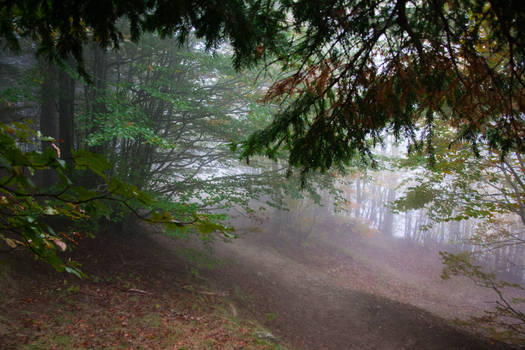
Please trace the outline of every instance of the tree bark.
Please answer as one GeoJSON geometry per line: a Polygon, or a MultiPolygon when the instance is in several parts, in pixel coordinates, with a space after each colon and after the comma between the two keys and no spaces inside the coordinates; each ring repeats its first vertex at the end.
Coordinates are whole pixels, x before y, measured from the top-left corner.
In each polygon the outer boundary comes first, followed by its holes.
{"type": "MultiPolygon", "coordinates": [[[[44,74],[40,92],[41,96],[40,121],[40,130],[42,135],[52,137],[57,141],[59,137],[59,130],[57,108],[56,100],[57,94],[57,69],[54,64],[46,61],[47,62],[41,62],[40,66],[44,74]]],[[[58,178],[55,172],[51,170],[45,170],[39,173],[38,179],[39,185],[43,187],[48,187],[56,183],[58,178]]],[[[42,141],[41,146],[43,152],[48,146],[49,148],[51,143],[47,141],[42,141]]]]}
{"type": "MultiPolygon", "coordinates": [[[[68,72],[60,69],[59,78],[59,102],[58,106],[59,118],[59,138],[60,140],[62,157],[68,164],[72,164],[72,151],[74,148],[74,113],[75,91],[75,81],[68,72]]],[[[68,66],[71,67],[68,61],[68,66]]]]}
{"type": "MultiPolygon", "coordinates": [[[[99,115],[108,112],[104,98],[106,92],[107,70],[107,55],[105,50],[98,45],[94,45],[93,70],[93,85],[91,89],[92,91],[92,118],[97,118],[99,115]]],[[[104,153],[104,144],[90,147],[90,151],[96,153],[104,153]]],[[[89,133],[93,133],[98,131],[98,126],[95,120],[92,120],[92,126],[89,133]]]]}

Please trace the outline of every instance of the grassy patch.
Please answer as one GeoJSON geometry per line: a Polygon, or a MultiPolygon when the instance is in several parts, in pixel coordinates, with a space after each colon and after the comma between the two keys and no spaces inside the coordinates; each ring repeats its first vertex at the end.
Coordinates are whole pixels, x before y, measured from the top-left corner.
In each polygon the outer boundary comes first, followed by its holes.
{"type": "Polygon", "coordinates": [[[255,336],[254,339],[254,343],[259,346],[260,346],[264,349],[269,350],[284,350],[288,349],[284,347],[283,346],[267,340],[259,339],[255,336]]]}
{"type": "Polygon", "coordinates": [[[270,312],[265,314],[265,318],[269,321],[271,321],[275,320],[279,317],[278,313],[270,312]]]}

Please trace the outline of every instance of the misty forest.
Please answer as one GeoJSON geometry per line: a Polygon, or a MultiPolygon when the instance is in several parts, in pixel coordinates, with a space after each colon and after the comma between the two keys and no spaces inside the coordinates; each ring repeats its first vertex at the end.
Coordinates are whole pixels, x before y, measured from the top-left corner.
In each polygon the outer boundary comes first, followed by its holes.
{"type": "Polygon", "coordinates": [[[0,15],[0,349],[38,349],[282,349],[525,349],[525,0],[83,0],[1,0],[0,15]]]}

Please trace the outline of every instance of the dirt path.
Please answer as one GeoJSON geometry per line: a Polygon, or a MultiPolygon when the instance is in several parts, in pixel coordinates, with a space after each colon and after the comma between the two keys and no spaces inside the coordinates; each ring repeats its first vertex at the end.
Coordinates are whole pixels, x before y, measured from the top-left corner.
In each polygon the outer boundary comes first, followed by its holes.
{"type": "Polygon", "coordinates": [[[303,264],[282,255],[270,249],[261,249],[248,241],[239,239],[232,244],[217,243],[216,248],[217,256],[229,262],[226,266],[203,274],[205,278],[219,289],[228,291],[234,300],[273,331],[275,335],[281,337],[299,349],[491,349],[505,349],[502,345],[488,344],[448,326],[446,322],[419,308],[338,286],[327,276],[314,271],[303,264]]]}

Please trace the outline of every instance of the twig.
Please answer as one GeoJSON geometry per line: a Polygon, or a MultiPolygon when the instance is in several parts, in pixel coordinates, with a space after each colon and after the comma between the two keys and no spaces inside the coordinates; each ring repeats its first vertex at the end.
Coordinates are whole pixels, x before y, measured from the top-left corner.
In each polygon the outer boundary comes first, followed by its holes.
{"type": "Polygon", "coordinates": [[[185,285],[187,286],[183,286],[182,288],[195,293],[204,295],[217,296],[225,296],[228,294],[225,292],[215,292],[199,290],[195,290],[191,285],[185,285]]]}
{"type": "Polygon", "coordinates": [[[110,286],[112,287],[119,290],[124,291],[122,292],[136,293],[150,295],[154,294],[153,293],[139,289],[134,288],[124,289],[126,288],[121,288],[117,286],[110,286]]]}
{"type": "Polygon", "coordinates": [[[134,293],[145,294],[150,295],[153,293],[146,291],[142,290],[133,288],[126,290],[127,292],[134,293]]]}

